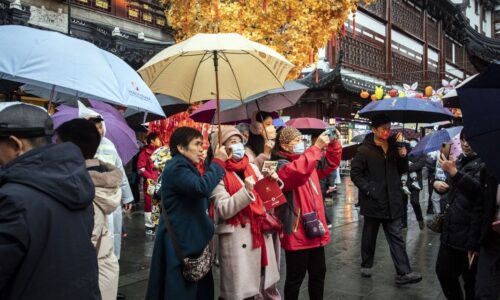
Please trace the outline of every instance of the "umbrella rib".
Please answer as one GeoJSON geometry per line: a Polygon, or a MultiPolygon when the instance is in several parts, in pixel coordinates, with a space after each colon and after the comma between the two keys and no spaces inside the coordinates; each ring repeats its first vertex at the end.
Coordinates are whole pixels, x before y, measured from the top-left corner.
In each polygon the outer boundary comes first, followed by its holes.
{"type": "Polygon", "coordinates": [[[208,52],[205,52],[201,58],[199,63],[194,74],[190,91],[189,100],[188,98],[188,103],[191,104],[191,100],[193,92],[195,81],[197,77],[198,72],[201,65],[208,52]]]}
{"type": "Polygon", "coordinates": [[[233,68],[229,60],[224,52],[222,52],[223,56],[228,64],[230,68],[236,83],[238,90],[238,91],[240,98],[241,103],[243,104],[243,98],[242,96],[240,87],[233,68]]]}
{"type": "Polygon", "coordinates": [[[282,88],[284,88],[284,84],[282,84],[279,78],[277,78],[273,71],[265,64],[253,54],[247,51],[243,51],[254,58],[264,66],[273,76],[278,82],[282,88]]]}
{"type": "MultiPolygon", "coordinates": [[[[203,54],[193,54],[189,55],[188,53],[182,53],[170,61],[167,65],[163,67],[162,71],[158,73],[158,74],[153,81],[147,86],[152,87],[153,85],[157,80],[165,71],[171,64],[179,58],[181,57],[192,56],[198,56],[203,54]]],[[[152,67],[151,65],[150,67],[152,67]]]]}

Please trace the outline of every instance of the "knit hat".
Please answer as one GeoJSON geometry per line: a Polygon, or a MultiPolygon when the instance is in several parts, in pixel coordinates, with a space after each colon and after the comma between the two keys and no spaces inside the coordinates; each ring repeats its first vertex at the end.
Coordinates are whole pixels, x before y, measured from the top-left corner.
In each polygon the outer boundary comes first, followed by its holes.
{"type": "MultiPolygon", "coordinates": [[[[222,141],[221,144],[224,144],[229,138],[233,136],[237,136],[241,138],[241,139],[243,143],[244,138],[240,131],[238,130],[233,126],[223,126],[221,130],[221,137],[222,141]]],[[[211,136],[211,147],[214,152],[215,152],[219,144],[219,133],[216,131],[214,131],[211,136]]]]}
{"type": "Polygon", "coordinates": [[[297,137],[299,137],[302,135],[300,131],[297,129],[293,127],[285,126],[287,127],[282,128],[279,134],[279,140],[280,144],[288,144],[292,141],[297,137]]]}
{"type": "Polygon", "coordinates": [[[376,128],[377,128],[385,124],[391,123],[391,121],[389,117],[387,115],[383,114],[378,114],[374,116],[373,116],[371,120],[371,127],[376,128]]]}

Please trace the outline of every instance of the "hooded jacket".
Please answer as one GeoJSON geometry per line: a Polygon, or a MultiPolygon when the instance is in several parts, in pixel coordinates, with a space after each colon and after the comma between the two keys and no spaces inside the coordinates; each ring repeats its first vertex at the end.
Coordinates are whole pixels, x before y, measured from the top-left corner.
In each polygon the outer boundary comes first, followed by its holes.
{"type": "Polygon", "coordinates": [[[58,145],[49,145],[32,150],[10,162],[0,172],[0,299],[6,300],[41,299],[101,299],[98,284],[98,269],[95,249],[91,242],[93,223],[93,212],[94,186],[85,167],[85,162],[78,147],[70,142],[58,145]]]}
{"type": "Polygon", "coordinates": [[[367,135],[363,143],[359,148],[351,164],[351,178],[353,182],[359,189],[359,201],[361,208],[360,213],[367,217],[386,219],[395,219],[403,216],[403,196],[401,190],[401,175],[408,171],[408,160],[399,156],[394,136],[389,139],[389,147],[387,153],[384,153],[383,149],[375,144],[373,133],[367,135]]]}

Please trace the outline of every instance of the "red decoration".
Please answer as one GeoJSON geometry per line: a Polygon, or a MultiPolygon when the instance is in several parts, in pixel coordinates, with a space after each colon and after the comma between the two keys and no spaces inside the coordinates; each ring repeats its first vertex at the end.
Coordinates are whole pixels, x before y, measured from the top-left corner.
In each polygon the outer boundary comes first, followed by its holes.
{"type": "Polygon", "coordinates": [[[345,37],[346,35],[346,31],[345,24],[343,24],[342,27],[342,37],[345,37]]]}
{"type": "Polygon", "coordinates": [[[287,21],[290,22],[293,16],[291,4],[289,4],[288,9],[287,21]]]}
{"type": "Polygon", "coordinates": [[[353,22],[352,20],[353,26],[353,36],[356,36],[356,13],[354,13],[353,16],[353,22]]]}
{"type": "Polygon", "coordinates": [[[310,64],[314,63],[314,51],[311,47],[309,54],[309,62],[310,64]]]}
{"type": "Polygon", "coordinates": [[[316,84],[319,83],[319,71],[317,66],[317,62],[316,64],[315,73],[315,80],[316,84]]]}
{"type": "Polygon", "coordinates": [[[389,95],[392,97],[397,97],[399,93],[398,92],[396,89],[392,89],[389,91],[389,95]]]}
{"type": "Polygon", "coordinates": [[[213,0],[214,9],[215,15],[215,20],[216,22],[220,21],[220,17],[219,2],[218,0],[213,0]]]}
{"type": "Polygon", "coordinates": [[[331,34],[331,45],[332,51],[335,47],[336,45],[336,34],[337,33],[333,32],[331,34]]]}
{"type": "Polygon", "coordinates": [[[264,13],[268,12],[267,11],[267,4],[268,6],[267,0],[263,0],[263,8],[262,8],[264,13]]]}

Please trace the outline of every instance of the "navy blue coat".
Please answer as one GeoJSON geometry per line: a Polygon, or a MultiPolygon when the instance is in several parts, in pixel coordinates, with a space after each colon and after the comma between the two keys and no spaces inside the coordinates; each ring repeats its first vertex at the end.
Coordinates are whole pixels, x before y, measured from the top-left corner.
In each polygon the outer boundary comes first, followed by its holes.
{"type": "MultiPolygon", "coordinates": [[[[214,226],[208,215],[209,199],[212,192],[224,176],[224,169],[219,161],[215,160],[205,169],[205,175],[201,176],[194,164],[182,155],[178,154],[171,159],[166,165],[162,175],[161,188],[161,197],[182,252],[184,256],[195,257],[199,256],[212,238],[214,233],[214,226]]],[[[186,281],[183,277],[181,271],[181,264],[176,255],[170,238],[165,228],[163,217],[161,217],[157,231],[151,266],[148,289],[146,299],[155,300],[170,300],[213,299],[213,281],[210,274],[209,279],[205,278],[196,283],[186,281]]]]}
{"type": "Polygon", "coordinates": [[[55,299],[85,300],[101,299],[98,283],[98,271],[96,251],[91,242],[91,237],[94,220],[92,203],[95,191],[92,181],[85,167],[85,162],[79,148],[70,142],[59,145],[51,145],[32,150],[12,161],[0,170],[0,300],[55,299]]]}

